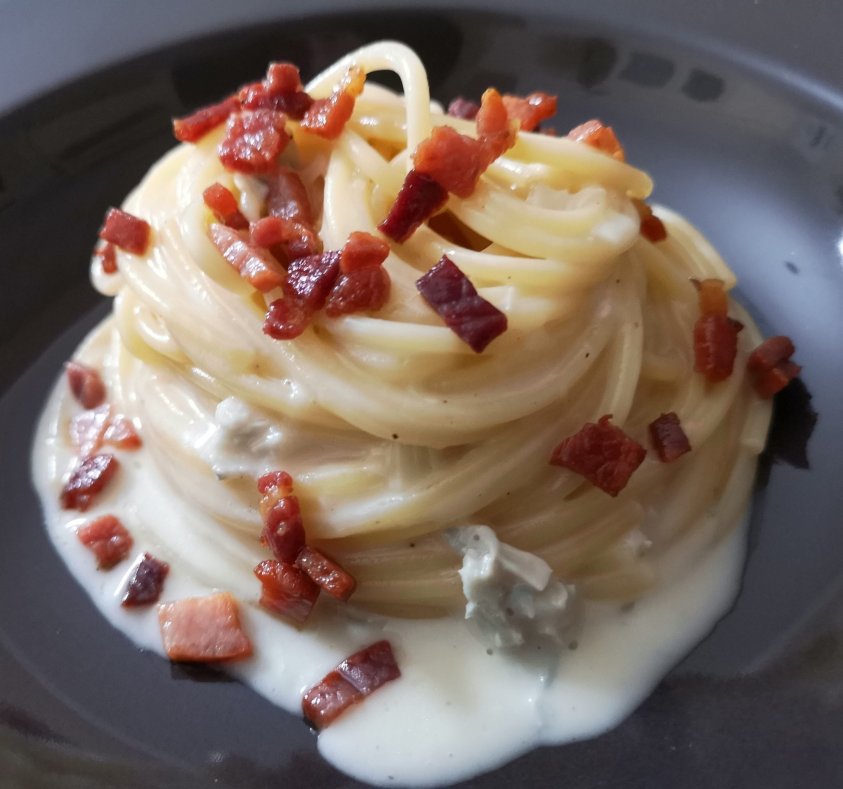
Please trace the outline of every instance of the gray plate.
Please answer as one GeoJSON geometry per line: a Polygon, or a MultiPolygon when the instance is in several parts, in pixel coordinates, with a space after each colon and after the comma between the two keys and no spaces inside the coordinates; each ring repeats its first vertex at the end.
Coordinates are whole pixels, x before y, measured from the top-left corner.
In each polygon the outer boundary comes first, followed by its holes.
{"type": "MultiPolygon", "coordinates": [[[[843,490],[839,447],[843,434],[843,269],[841,265],[843,194],[843,94],[822,81],[843,67],[842,50],[829,44],[843,23],[843,9],[826,6],[811,14],[739,3],[707,15],[692,4],[652,2],[610,15],[575,2],[565,10],[497,13],[454,9],[300,16],[301,3],[270,12],[268,3],[242,2],[240,21],[275,15],[276,22],[196,39],[231,16],[215,2],[195,21],[161,4],[136,4],[119,20],[98,19],[114,4],[93,2],[84,9],[66,7],[38,30],[39,40],[102,41],[84,56],[73,46],[56,50],[56,57],[6,83],[0,99],[0,221],[4,282],[0,295],[0,482],[4,512],[0,529],[0,774],[0,785],[23,786],[357,786],[321,761],[307,727],[220,674],[177,667],[137,649],[104,622],[65,569],[45,535],[28,472],[29,445],[40,406],[62,362],[105,309],[87,283],[87,260],[105,206],[118,203],[159,154],[171,146],[168,120],[259,75],[270,58],[294,60],[307,76],[363,42],[390,36],[412,44],[429,66],[433,96],[476,95],[490,83],[509,91],[547,90],[560,95],[560,130],[597,115],[618,129],[631,160],[654,174],[657,199],[687,214],[716,244],[741,278],[740,295],[767,333],[793,336],[805,374],[777,400],[773,431],[753,499],[751,549],[741,596],[732,612],[631,718],[606,736],[575,745],[541,749],[466,786],[773,787],[843,785],[843,752],[837,747],[843,726],[843,660],[837,619],[843,543],[843,490]],[[190,41],[113,65],[117,52],[140,52],[174,39],[190,41]],[[87,76],[33,99],[70,74],[87,76]]],[[[40,4],[11,6],[3,56],[29,57],[26,30],[40,4]]]]}

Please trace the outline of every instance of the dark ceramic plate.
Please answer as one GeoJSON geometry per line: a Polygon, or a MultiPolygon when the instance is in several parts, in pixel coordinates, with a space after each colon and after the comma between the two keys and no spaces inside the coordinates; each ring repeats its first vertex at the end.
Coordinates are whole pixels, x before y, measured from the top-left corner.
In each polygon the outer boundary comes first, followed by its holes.
{"type": "MultiPolygon", "coordinates": [[[[610,25],[579,3],[575,20],[561,12],[531,15],[452,10],[302,16],[204,38],[107,67],[0,117],[0,218],[4,287],[0,288],[0,502],[0,786],[185,786],[358,786],[321,761],[308,728],[240,685],[211,672],[193,673],[138,650],[103,620],[65,569],[46,537],[28,470],[29,447],[39,409],[61,363],[105,309],[87,283],[88,256],[105,206],[119,203],[151,163],[172,144],[168,120],[257,76],[273,57],[294,60],[307,76],[363,42],[391,36],[414,46],[429,67],[433,96],[475,95],[490,83],[508,91],[547,90],[560,95],[559,129],[597,115],[618,129],[631,159],[654,175],[657,199],[685,213],[712,239],[740,276],[740,295],[767,333],[794,337],[804,376],[778,398],[770,444],[763,459],[752,507],[751,549],[740,599],[729,615],[633,716],[611,733],[581,744],[538,750],[466,786],[667,787],[834,787],[843,785],[843,656],[839,592],[843,551],[843,483],[840,443],[843,438],[843,240],[843,95],[785,70],[746,47],[732,49],[689,34],[688,25],[667,36],[649,36],[641,19],[620,13],[610,25]]],[[[835,74],[811,49],[811,37],[839,32],[843,15],[827,6],[825,12],[796,26],[806,61],[835,74]]],[[[743,2],[724,15],[734,21],[754,19],[743,2]]],[[[843,67],[839,49],[826,44],[825,51],[843,67]]],[[[649,8],[671,13],[669,3],[647,2],[649,8]]]]}

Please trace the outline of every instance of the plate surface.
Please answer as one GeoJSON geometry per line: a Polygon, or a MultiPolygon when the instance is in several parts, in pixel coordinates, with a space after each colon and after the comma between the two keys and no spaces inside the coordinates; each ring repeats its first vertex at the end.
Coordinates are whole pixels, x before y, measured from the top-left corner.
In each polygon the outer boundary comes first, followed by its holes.
{"type": "Polygon", "coordinates": [[[306,16],[202,38],[97,71],[0,117],[0,217],[5,285],[0,291],[0,484],[5,511],[0,524],[0,774],[2,786],[360,786],[321,761],[308,728],[242,686],[213,672],[182,669],[137,649],[100,617],[49,544],[29,476],[29,446],[40,407],[60,367],[83,335],[108,310],[86,281],[89,255],[105,206],[118,204],[156,158],[173,145],[168,120],[260,75],[271,58],[296,61],[306,77],[362,43],[386,37],[404,40],[423,57],[436,99],[477,95],[490,83],[512,93],[540,89],[560,95],[559,130],[596,116],[616,127],[632,162],[651,172],[657,184],[654,198],[684,213],[710,237],[740,277],[739,296],[767,333],[792,336],[804,376],[779,397],[770,444],[762,462],[752,508],[750,553],[741,594],[734,609],[634,715],[614,731],[592,741],[535,752],[464,786],[758,787],[843,785],[843,753],[838,746],[843,723],[843,596],[843,489],[840,466],[843,431],[843,96],[743,51],[694,43],[688,36],[652,37],[632,21],[479,12],[407,11],[306,16]]]}

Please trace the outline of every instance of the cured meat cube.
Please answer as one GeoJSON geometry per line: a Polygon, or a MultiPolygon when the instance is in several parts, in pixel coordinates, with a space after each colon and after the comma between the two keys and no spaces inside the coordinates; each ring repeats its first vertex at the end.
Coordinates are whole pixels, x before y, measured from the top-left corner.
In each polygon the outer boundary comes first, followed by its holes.
{"type": "Polygon", "coordinates": [[[95,254],[100,260],[103,273],[110,275],[117,273],[118,269],[116,257],[116,247],[111,243],[105,243],[97,250],[95,254]]]}
{"type": "Polygon", "coordinates": [[[383,639],[352,655],[340,664],[317,684],[305,693],[302,704],[303,715],[316,729],[323,729],[333,721],[350,706],[362,700],[388,682],[401,676],[390,642],[383,639]]]}
{"type": "Polygon", "coordinates": [[[93,498],[102,491],[114,475],[119,467],[119,462],[112,454],[98,454],[86,457],[74,468],[63,488],[60,498],[61,506],[65,509],[87,510],[93,498]]]}
{"type": "Polygon", "coordinates": [[[500,92],[490,87],[482,95],[480,109],[476,118],[476,125],[478,137],[482,145],[482,169],[484,170],[497,158],[514,145],[517,136],[518,124],[517,119],[511,118],[500,92]]]}
{"type": "Polygon", "coordinates": [[[338,278],[340,252],[326,252],[321,254],[311,255],[293,260],[288,267],[288,287],[308,310],[314,311],[322,309],[338,278]]]}
{"type": "Polygon", "coordinates": [[[236,198],[232,192],[220,183],[214,183],[203,192],[203,200],[206,205],[213,213],[218,222],[236,230],[248,228],[249,223],[245,216],[240,212],[236,198]]]}
{"type": "Polygon", "coordinates": [[[406,175],[398,195],[387,216],[377,228],[387,236],[400,244],[406,241],[422,223],[426,221],[444,206],[448,198],[447,190],[433,178],[413,169],[406,175]]]}
{"type": "Polygon", "coordinates": [[[77,532],[77,536],[81,543],[91,550],[96,557],[98,570],[109,570],[127,557],[133,545],[133,540],[129,532],[114,515],[104,515],[79,528],[77,532]]]}
{"type": "Polygon", "coordinates": [[[339,266],[341,272],[347,274],[358,269],[381,265],[386,260],[390,249],[388,244],[382,239],[376,237],[369,233],[361,231],[355,231],[350,234],[340,253],[339,266]]]}
{"type": "Polygon", "coordinates": [[[704,375],[709,382],[715,383],[725,380],[731,375],[737,353],[737,336],[741,327],[739,323],[721,314],[706,314],[700,316],[695,323],[694,334],[695,370],[704,375]]]}
{"type": "Polygon", "coordinates": [[[763,398],[770,398],[784,387],[800,373],[801,367],[789,360],[796,349],[789,337],[783,336],[775,336],[764,341],[751,353],[747,363],[747,369],[757,394],[763,398]]]}
{"type": "Polygon", "coordinates": [[[479,103],[472,101],[460,96],[451,101],[447,109],[447,114],[451,116],[467,120],[474,120],[480,108],[479,103]]]}
{"type": "Polygon", "coordinates": [[[144,254],[148,247],[150,235],[150,226],[146,221],[118,208],[110,208],[106,214],[103,225],[99,233],[100,238],[115,245],[127,252],[138,255],[144,254]]]}
{"type": "Polygon", "coordinates": [[[557,110],[557,97],[543,92],[534,92],[525,97],[521,97],[507,94],[503,96],[503,103],[510,118],[517,119],[523,131],[534,131],[541,122],[553,116],[557,110]]]}
{"type": "Polygon", "coordinates": [[[239,112],[229,118],[225,137],[221,142],[218,149],[219,158],[226,169],[249,174],[260,174],[273,172],[278,159],[291,138],[286,129],[286,117],[283,113],[266,109],[239,112]]]}
{"type": "Polygon", "coordinates": [[[391,288],[391,282],[388,274],[382,266],[372,266],[354,270],[346,274],[341,274],[328,295],[325,305],[325,312],[330,317],[364,311],[376,311],[382,308],[388,300],[391,288]]]}
{"type": "Polygon", "coordinates": [[[275,339],[282,340],[293,339],[301,335],[310,323],[312,312],[291,293],[272,302],[269,306],[263,325],[263,333],[275,339]]]}
{"type": "Polygon", "coordinates": [[[242,106],[248,109],[271,109],[279,111],[296,120],[300,120],[314,101],[303,89],[298,68],[291,63],[270,63],[265,80],[246,85],[239,91],[239,99],[242,106]]]}
{"type": "Polygon", "coordinates": [[[307,191],[299,175],[293,170],[287,167],[281,166],[269,177],[266,204],[267,212],[271,216],[298,222],[312,229],[314,221],[313,211],[307,191]]]}
{"type": "Polygon", "coordinates": [[[92,409],[101,405],[106,400],[106,387],[99,373],[92,368],[75,361],[70,361],[65,364],[65,372],[70,390],[74,398],[86,409],[92,409]]]}
{"type": "Polygon", "coordinates": [[[162,591],[164,582],[169,572],[169,564],[159,560],[148,553],[144,553],[136,565],[132,574],[128,581],[121,603],[122,607],[137,607],[152,604],[158,600],[162,591]]]}
{"type": "Polygon", "coordinates": [[[210,226],[209,237],[222,255],[238,272],[240,276],[262,293],[284,285],[286,281],[286,273],[283,268],[266,249],[257,246],[243,239],[238,232],[224,225],[215,223],[210,226]]]}
{"type": "Polygon", "coordinates": [[[440,126],[433,129],[431,136],[421,142],[413,153],[414,170],[431,178],[449,192],[464,198],[470,197],[476,187],[478,179],[487,166],[487,157],[482,141],[461,134],[449,126],[440,126]]]}
{"type": "Polygon", "coordinates": [[[165,650],[172,661],[204,662],[229,661],[249,657],[252,653],[252,644],[241,626],[237,601],[230,593],[219,593],[203,597],[188,598],[160,605],[158,609],[159,623],[165,650]]]}
{"type": "Polygon", "coordinates": [[[728,296],[723,281],[719,279],[712,278],[703,280],[691,280],[698,292],[699,309],[700,315],[719,315],[726,316],[728,312],[728,296]]]}
{"type": "Polygon", "coordinates": [[[663,223],[653,212],[652,208],[645,201],[638,199],[633,199],[632,201],[639,215],[640,221],[640,234],[651,242],[655,243],[667,239],[667,230],[663,223]]]}
{"type": "Polygon", "coordinates": [[[136,430],[132,421],[128,418],[123,416],[118,415],[110,418],[103,437],[104,442],[116,448],[129,451],[138,449],[142,445],[142,441],[136,430]]]}
{"type": "Polygon", "coordinates": [[[269,216],[261,219],[251,225],[250,236],[253,244],[269,248],[276,259],[283,262],[287,262],[312,255],[321,253],[322,249],[321,241],[312,228],[302,223],[274,216],[269,216]]]}
{"type": "Polygon", "coordinates": [[[173,134],[179,142],[196,142],[213,129],[225,122],[229,116],[240,109],[240,103],[236,97],[229,97],[221,102],[201,108],[190,115],[183,118],[173,120],[173,134]]]}
{"type": "Polygon", "coordinates": [[[471,282],[446,255],[439,262],[416,282],[417,288],[423,297],[442,319],[448,327],[477,353],[482,352],[490,342],[505,331],[507,327],[506,315],[480,296],[471,282]]]}
{"type": "Polygon", "coordinates": [[[671,462],[692,449],[675,411],[661,415],[649,425],[652,441],[661,462],[671,462]]]}
{"type": "Polygon", "coordinates": [[[105,435],[111,420],[111,407],[105,404],[96,408],[87,410],[73,417],[70,424],[70,435],[71,443],[79,450],[79,456],[83,458],[93,454],[101,447],[105,439],[105,435]]]}
{"type": "Polygon", "coordinates": [[[330,140],[336,139],[342,132],[353,112],[356,98],[362,91],[365,80],[365,73],[358,67],[352,65],[339,88],[328,98],[314,101],[302,118],[301,128],[308,132],[330,140]]]}
{"type": "Polygon", "coordinates": [[[302,625],[308,617],[320,593],[320,587],[304,572],[292,564],[273,559],[262,561],[253,571],[261,583],[262,590],[259,604],[276,613],[298,626],[302,625]]]}
{"type": "Polygon", "coordinates": [[[298,555],[295,564],[302,570],[316,583],[329,594],[338,600],[347,601],[356,587],[356,580],[334,561],[319,551],[309,546],[305,546],[298,555]]]}
{"type": "Polygon", "coordinates": [[[572,129],[567,135],[570,139],[584,143],[605,153],[620,161],[624,161],[625,157],[624,150],[611,127],[607,127],[600,120],[592,119],[572,129]]]}
{"type": "Polygon", "coordinates": [[[619,427],[610,423],[611,415],[604,415],[596,423],[586,423],[578,432],[562,441],[553,451],[550,462],[581,475],[597,487],[614,497],[626,486],[632,474],[643,461],[646,454],[645,448],[631,438],[619,427]]]}

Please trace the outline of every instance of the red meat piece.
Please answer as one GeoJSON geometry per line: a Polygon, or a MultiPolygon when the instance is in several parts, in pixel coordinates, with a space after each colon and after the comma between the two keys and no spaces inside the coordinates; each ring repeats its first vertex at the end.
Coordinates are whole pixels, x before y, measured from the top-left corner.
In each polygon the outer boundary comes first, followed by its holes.
{"type": "Polygon", "coordinates": [[[575,434],[563,440],[553,451],[550,463],[574,471],[614,498],[626,486],[632,474],[644,460],[646,449],[631,438],[620,428],[610,423],[611,415],[605,415],[596,423],[587,423],[575,434]]]}
{"type": "Polygon", "coordinates": [[[173,131],[175,138],[181,142],[195,142],[202,138],[210,131],[225,122],[229,116],[240,109],[240,104],[237,98],[232,96],[218,103],[204,107],[186,117],[173,120],[173,131]]]}
{"type": "Polygon", "coordinates": [[[397,197],[390,210],[388,215],[377,228],[387,236],[400,244],[406,241],[420,225],[443,207],[448,199],[448,191],[433,178],[413,169],[407,174],[397,197]]]}
{"type": "Polygon", "coordinates": [[[106,398],[106,387],[101,377],[97,371],[90,367],[74,361],[70,361],[65,364],[65,371],[69,387],[73,396],[84,408],[89,409],[95,408],[103,403],[106,398]]]}
{"type": "Polygon", "coordinates": [[[347,601],[356,587],[356,580],[333,560],[311,546],[305,546],[300,552],[295,562],[296,566],[302,570],[316,583],[329,594],[338,600],[347,601]]]}
{"type": "Polygon", "coordinates": [[[249,174],[264,174],[272,172],[276,166],[278,158],[285,148],[291,138],[286,129],[286,117],[283,113],[266,109],[239,112],[229,118],[225,137],[221,142],[218,149],[219,158],[226,169],[249,174]]]}
{"type": "Polygon", "coordinates": [[[445,324],[477,353],[481,353],[490,342],[505,331],[507,327],[506,315],[480,296],[471,282],[446,255],[439,262],[415,283],[422,296],[443,320],[445,324]]]}
{"type": "Polygon", "coordinates": [[[158,610],[159,622],[164,647],[169,658],[174,661],[203,662],[230,661],[250,657],[253,651],[251,642],[241,626],[237,601],[230,593],[219,593],[203,597],[188,598],[161,605],[158,610]]]}
{"type": "Polygon", "coordinates": [[[87,510],[93,498],[102,491],[114,475],[119,467],[119,462],[112,454],[98,454],[84,458],[71,473],[61,492],[60,498],[61,506],[65,509],[87,510]]]}
{"type": "Polygon", "coordinates": [[[169,572],[169,564],[159,560],[148,553],[144,553],[130,577],[121,602],[122,607],[136,607],[148,605],[157,602],[161,594],[164,582],[169,572]]]}
{"type": "Polygon", "coordinates": [[[146,221],[118,208],[110,208],[106,214],[103,225],[99,233],[100,238],[117,246],[130,253],[141,255],[145,253],[148,246],[150,234],[150,226],[146,221]]]}
{"type": "Polygon", "coordinates": [[[133,540],[129,532],[114,515],[104,515],[79,528],[77,532],[77,536],[81,543],[93,552],[96,558],[98,570],[109,570],[127,557],[133,545],[133,540]]]}
{"type": "Polygon", "coordinates": [[[675,411],[661,415],[649,425],[653,445],[661,461],[666,463],[671,462],[692,449],[675,411]]]}
{"type": "Polygon", "coordinates": [[[260,604],[266,608],[277,613],[297,626],[302,625],[308,617],[320,593],[320,587],[301,570],[293,565],[276,559],[268,559],[255,566],[254,573],[262,585],[260,604]]]}

